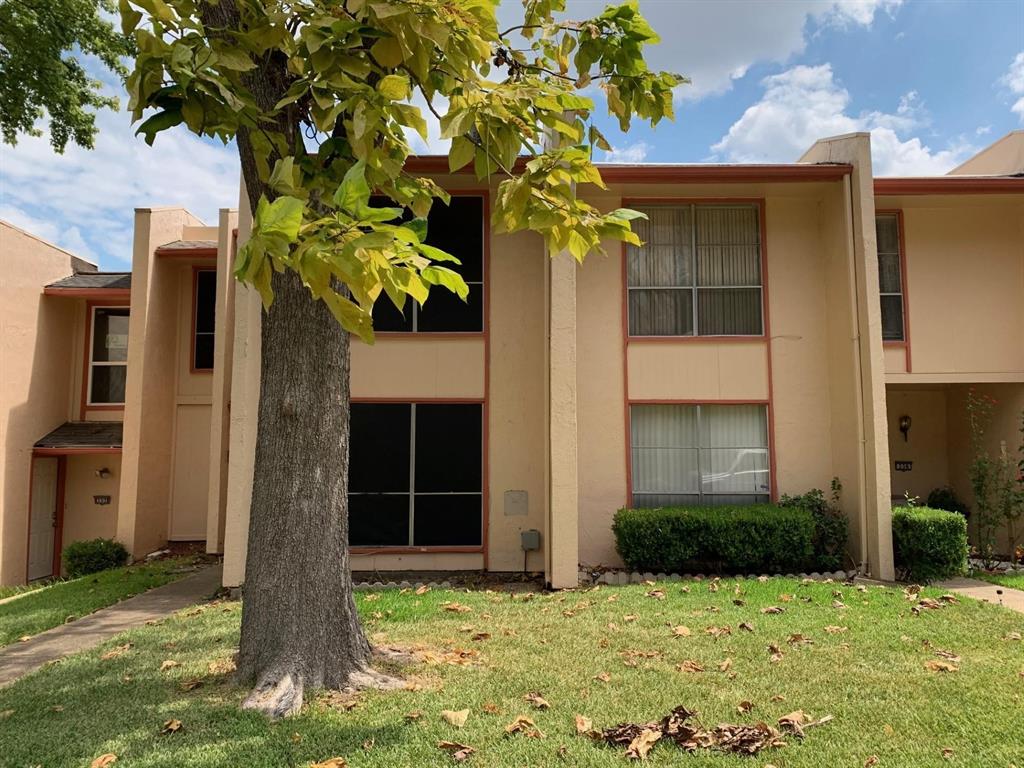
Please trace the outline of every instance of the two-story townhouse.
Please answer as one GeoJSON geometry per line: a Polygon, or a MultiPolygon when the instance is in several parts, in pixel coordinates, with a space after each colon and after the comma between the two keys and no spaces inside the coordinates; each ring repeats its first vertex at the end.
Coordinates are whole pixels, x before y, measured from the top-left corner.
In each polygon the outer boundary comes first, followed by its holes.
{"type": "MultiPolygon", "coordinates": [[[[618,247],[579,266],[569,256],[547,254],[539,237],[490,233],[488,207],[497,185],[447,173],[446,158],[415,158],[410,166],[453,192],[452,203],[431,212],[430,238],[459,256],[471,294],[467,305],[440,293],[402,315],[381,304],[376,345],[353,344],[350,520],[353,569],[542,571],[553,586],[575,585],[578,565],[617,564],[610,524],[615,510],[626,505],[744,503],[843,482],[842,506],[851,523],[850,562],[883,579],[893,576],[890,500],[950,483],[970,503],[963,397],[971,384],[1000,397],[991,440],[1016,440],[1017,417],[1024,404],[1024,133],[1015,132],[945,178],[874,179],[867,133],[821,140],[796,163],[769,165],[602,165],[608,189],[584,191],[602,209],[627,205],[648,214],[637,226],[643,247],[618,247]]],[[[259,387],[260,301],[252,291],[227,279],[236,223],[229,211],[209,230],[183,212],[138,211],[126,353],[106,350],[123,319],[113,301],[45,290],[35,301],[71,303],[80,320],[69,341],[94,352],[69,369],[80,410],[70,399],[62,421],[124,422],[105,535],[117,535],[139,556],[175,538],[206,539],[207,550],[225,554],[224,585],[243,582],[259,387]],[[111,379],[103,358],[126,355],[122,410],[93,412],[92,382],[111,379]],[[195,364],[212,336],[212,374],[195,364]]],[[[5,491],[3,580],[22,580],[36,517],[45,538],[44,509],[5,491]]],[[[95,492],[64,470],[62,499],[42,506],[78,523],[99,512],[95,492]]],[[[54,423],[32,435],[34,485],[54,423]]],[[[243,199],[236,232],[243,242],[250,222],[243,199]]]]}

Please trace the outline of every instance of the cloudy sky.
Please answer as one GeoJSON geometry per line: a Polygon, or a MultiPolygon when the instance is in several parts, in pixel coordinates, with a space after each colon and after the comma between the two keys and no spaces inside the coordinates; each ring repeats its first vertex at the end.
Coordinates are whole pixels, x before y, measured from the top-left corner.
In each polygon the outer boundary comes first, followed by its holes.
{"type": "MultiPolygon", "coordinates": [[[[596,119],[616,149],[603,159],[622,162],[793,162],[816,138],[854,131],[871,131],[876,175],[941,174],[1010,130],[1024,127],[1024,0],[641,0],[641,8],[664,41],[650,52],[652,66],[684,73],[694,81],[677,94],[677,121],[651,130],[639,125],[625,136],[604,116],[596,119]]],[[[160,135],[153,149],[137,139],[125,115],[107,112],[98,117],[99,135],[93,152],[70,146],[63,156],[51,152],[46,136],[0,149],[0,217],[114,270],[129,268],[133,209],[140,206],[183,205],[211,224],[219,208],[237,205],[238,171],[233,147],[199,139],[178,128],[160,135]]],[[[571,17],[599,14],[604,0],[569,0],[571,17]]],[[[517,0],[504,0],[500,16],[511,23],[521,7],[517,0]]],[[[417,151],[444,149],[436,139],[417,151]]]]}

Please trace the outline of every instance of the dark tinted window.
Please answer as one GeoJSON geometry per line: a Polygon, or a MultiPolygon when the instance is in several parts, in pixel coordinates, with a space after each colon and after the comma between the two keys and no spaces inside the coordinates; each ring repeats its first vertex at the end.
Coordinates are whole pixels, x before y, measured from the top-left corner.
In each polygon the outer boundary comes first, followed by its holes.
{"type": "Polygon", "coordinates": [[[480,546],[482,542],[482,411],[482,404],[389,404],[353,403],[352,408],[349,476],[350,542],[351,546],[480,546]]]}
{"type": "Polygon", "coordinates": [[[122,404],[125,400],[128,346],[129,308],[97,308],[92,310],[91,327],[92,336],[90,354],[88,404],[122,404]]]}
{"type": "Polygon", "coordinates": [[[216,287],[216,270],[201,270],[196,273],[193,360],[193,369],[198,370],[212,370],[214,362],[214,346],[216,287]]]}
{"type": "MultiPolygon", "coordinates": [[[[483,303],[484,201],[481,196],[452,196],[449,205],[436,200],[428,216],[428,232],[426,242],[455,256],[461,261],[461,265],[443,264],[461,275],[469,287],[469,296],[466,303],[443,287],[432,286],[428,300],[422,309],[409,297],[403,312],[399,312],[388,298],[382,295],[375,305],[373,314],[375,331],[383,332],[478,332],[483,330],[483,303]]],[[[393,205],[388,199],[376,197],[371,200],[375,206],[393,205]]],[[[412,214],[407,210],[402,220],[409,220],[412,214]]]]}

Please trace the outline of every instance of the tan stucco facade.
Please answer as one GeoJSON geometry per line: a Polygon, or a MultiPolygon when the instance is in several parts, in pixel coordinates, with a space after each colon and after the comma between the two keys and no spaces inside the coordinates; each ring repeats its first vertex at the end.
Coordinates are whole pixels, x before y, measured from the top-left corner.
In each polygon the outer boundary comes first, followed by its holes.
{"type": "MultiPolygon", "coordinates": [[[[743,337],[630,337],[627,331],[624,252],[617,242],[578,265],[566,254],[550,255],[531,233],[485,235],[482,332],[381,333],[373,346],[353,341],[351,390],[354,402],[476,403],[483,413],[482,546],[354,549],[351,566],[358,571],[440,570],[541,571],[555,588],[575,585],[578,567],[619,566],[610,525],[616,510],[631,503],[630,406],[663,403],[760,405],[767,416],[771,498],[842,483],[841,506],[850,522],[849,564],[879,578],[892,578],[891,499],[950,484],[969,502],[963,404],[968,386],[985,387],[1001,399],[991,437],[994,446],[1016,438],[1014,419],[1024,405],[1024,187],[970,188],[974,174],[1012,174],[1020,140],[1014,133],[979,161],[955,190],[938,181],[880,187],[873,175],[867,133],[819,140],[796,165],[777,167],[605,167],[608,189],[582,193],[602,210],[654,202],[740,202],[757,208],[760,225],[763,334],[743,337]],[[902,238],[906,340],[883,344],[875,212],[898,213],[902,238]],[[540,551],[522,552],[520,535],[540,531],[540,551]],[[901,414],[912,415],[914,425],[905,442],[898,428],[901,414]]],[[[261,302],[254,292],[228,278],[235,250],[248,236],[250,216],[242,194],[238,213],[224,210],[213,228],[180,209],[138,210],[131,282],[128,385],[123,410],[96,410],[84,406],[87,298],[55,298],[53,311],[67,329],[46,371],[68,365],[67,386],[53,393],[30,377],[18,385],[40,396],[48,427],[31,427],[14,441],[27,446],[64,420],[124,421],[123,454],[67,457],[64,537],[117,536],[139,557],[171,540],[205,540],[207,551],[224,554],[224,585],[244,583],[259,392],[261,302]],[[213,371],[191,369],[195,270],[217,269],[213,371]],[[161,246],[178,241],[202,241],[205,249],[168,254],[161,246]],[[111,496],[107,507],[87,504],[95,496],[111,496]]],[[[5,466],[3,532],[3,581],[24,579],[28,474],[5,466]],[[18,472],[22,497],[7,491],[18,472]]],[[[454,192],[495,196],[469,176],[437,174],[436,181],[454,192]]],[[[69,272],[57,270],[26,277],[36,287],[69,272]]],[[[19,322],[32,325],[31,308],[19,322]]]]}

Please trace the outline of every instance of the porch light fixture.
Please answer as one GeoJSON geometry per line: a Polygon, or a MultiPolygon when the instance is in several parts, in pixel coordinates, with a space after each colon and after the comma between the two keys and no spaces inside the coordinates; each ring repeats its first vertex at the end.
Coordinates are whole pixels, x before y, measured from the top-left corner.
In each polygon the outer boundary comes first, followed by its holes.
{"type": "Polygon", "coordinates": [[[908,414],[900,416],[898,424],[900,432],[903,434],[905,442],[908,442],[908,433],[912,424],[912,419],[908,414]]]}
{"type": "Polygon", "coordinates": [[[105,479],[111,477],[113,473],[106,467],[96,470],[95,475],[101,479],[105,479]]]}

